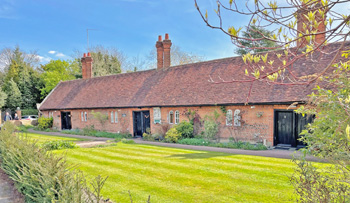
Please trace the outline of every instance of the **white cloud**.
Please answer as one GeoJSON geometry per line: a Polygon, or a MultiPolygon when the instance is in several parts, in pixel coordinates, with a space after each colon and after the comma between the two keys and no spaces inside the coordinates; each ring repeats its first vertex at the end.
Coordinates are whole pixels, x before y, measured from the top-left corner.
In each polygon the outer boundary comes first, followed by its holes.
{"type": "Polygon", "coordinates": [[[47,53],[51,54],[55,54],[57,52],[52,50],[47,53]]]}
{"type": "Polygon", "coordinates": [[[49,61],[53,59],[49,57],[45,57],[43,56],[37,55],[36,57],[39,59],[40,63],[46,63],[51,62],[49,61]]]}
{"type": "Polygon", "coordinates": [[[66,55],[62,53],[56,52],[58,53],[54,56],[59,57],[65,57],[66,55]]]}

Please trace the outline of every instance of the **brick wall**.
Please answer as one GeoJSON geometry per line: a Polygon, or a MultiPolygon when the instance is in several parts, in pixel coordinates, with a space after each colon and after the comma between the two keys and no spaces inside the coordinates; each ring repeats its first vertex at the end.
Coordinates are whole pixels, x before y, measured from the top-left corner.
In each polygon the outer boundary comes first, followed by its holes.
{"type": "MultiPolygon", "coordinates": [[[[91,114],[92,110],[85,109],[77,110],[71,110],[72,129],[81,129],[87,126],[94,125],[95,129],[103,130],[111,132],[120,132],[133,134],[133,124],[132,111],[150,111],[151,123],[151,133],[161,132],[161,125],[169,123],[169,112],[173,110],[175,120],[175,111],[179,111],[179,122],[184,120],[188,121],[188,118],[185,113],[190,109],[199,115],[199,120],[203,120],[208,116],[212,116],[214,111],[218,112],[220,115],[219,119],[220,125],[220,132],[219,132],[221,140],[227,140],[231,137],[235,138],[236,140],[249,141],[254,143],[266,141],[268,145],[273,145],[274,121],[274,109],[287,109],[289,105],[257,105],[253,106],[226,106],[226,110],[232,110],[233,115],[237,108],[240,112],[239,116],[241,117],[241,126],[226,126],[226,116],[223,112],[220,106],[190,107],[161,107],[161,120],[162,124],[155,124],[153,116],[153,108],[133,108],[111,109],[96,109],[93,111],[108,114],[108,120],[102,128],[101,124],[91,114]],[[118,122],[111,123],[111,111],[118,113],[118,122]],[[87,112],[87,121],[81,119],[81,112],[87,112]]],[[[54,124],[54,128],[61,129],[61,124],[60,111],[50,111],[53,112],[54,124]]],[[[43,111],[45,117],[49,117],[49,111],[43,111]]],[[[203,126],[198,125],[198,131],[202,130],[203,126]]],[[[168,124],[172,126],[176,124],[168,124]]]]}

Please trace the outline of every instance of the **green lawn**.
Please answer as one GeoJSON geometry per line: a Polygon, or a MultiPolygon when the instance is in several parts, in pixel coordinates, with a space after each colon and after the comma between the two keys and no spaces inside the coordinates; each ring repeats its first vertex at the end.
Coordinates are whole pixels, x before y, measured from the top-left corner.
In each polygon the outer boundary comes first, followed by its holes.
{"type": "Polygon", "coordinates": [[[148,195],[151,195],[151,202],[162,203],[169,202],[173,203],[178,202],[285,202],[292,201],[293,189],[289,182],[288,177],[293,171],[293,164],[290,160],[211,152],[187,150],[145,145],[118,143],[117,146],[101,148],[83,148],[57,151],[57,153],[66,153],[68,161],[73,164],[79,163],[79,168],[91,177],[99,175],[109,176],[102,193],[104,197],[110,198],[115,202],[129,202],[128,189],[131,192],[134,202],[146,202],[148,195]]]}
{"type": "Polygon", "coordinates": [[[33,140],[35,140],[40,144],[49,141],[62,141],[60,140],[68,141],[72,141],[74,142],[88,140],[86,139],[72,138],[68,137],[58,136],[45,135],[33,133],[19,133],[20,137],[21,136],[27,137],[33,140]]]}

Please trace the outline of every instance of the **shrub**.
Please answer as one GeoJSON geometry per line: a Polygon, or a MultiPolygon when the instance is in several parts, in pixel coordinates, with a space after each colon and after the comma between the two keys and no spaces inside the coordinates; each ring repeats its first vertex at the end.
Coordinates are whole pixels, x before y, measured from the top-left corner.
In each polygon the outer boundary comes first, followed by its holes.
{"type": "Polygon", "coordinates": [[[89,125],[91,126],[87,126],[82,129],[83,131],[83,135],[88,136],[94,136],[97,132],[97,130],[95,130],[94,125],[89,125]]]}
{"type": "Polygon", "coordinates": [[[100,112],[96,112],[92,111],[91,113],[96,120],[100,123],[103,128],[104,128],[106,122],[109,120],[108,115],[109,114],[105,114],[100,112]]]}
{"type": "Polygon", "coordinates": [[[27,115],[38,115],[38,110],[36,109],[22,109],[21,112],[22,116],[27,115]]]}
{"type": "Polygon", "coordinates": [[[184,138],[186,139],[182,139],[177,142],[180,144],[192,145],[203,146],[207,146],[211,143],[210,142],[204,139],[192,138],[184,138]]]}
{"type": "Polygon", "coordinates": [[[44,149],[48,151],[52,150],[69,149],[73,148],[77,148],[77,146],[74,142],[68,141],[47,141],[49,142],[45,142],[40,146],[44,149]]]}
{"type": "Polygon", "coordinates": [[[17,131],[24,132],[28,132],[28,128],[29,129],[34,127],[31,125],[19,125],[21,126],[17,126],[17,131]]]}
{"type": "Polygon", "coordinates": [[[207,139],[211,140],[215,138],[219,130],[218,125],[216,122],[210,119],[209,120],[205,120],[204,123],[204,134],[207,139]]]}
{"type": "Polygon", "coordinates": [[[177,131],[176,127],[171,128],[166,134],[165,139],[166,142],[177,143],[177,141],[181,138],[181,134],[177,131]]]}
{"type": "Polygon", "coordinates": [[[181,134],[182,138],[193,138],[193,125],[190,123],[186,121],[182,121],[181,123],[176,126],[177,131],[181,134]]]}
{"type": "MultiPolygon", "coordinates": [[[[83,173],[69,166],[63,157],[58,156],[48,152],[44,149],[40,149],[35,143],[25,138],[23,139],[13,135],[15,128],[10,122],[6,122],[0,133],[0,156],[2,161],[1,168],[9,175],[11,179],[15,181],[16,186],[21,193],[25,196],[26,202],[74,202],[78,203],[89,202],[99,202],[102,198],[99,191],[94,190],[94,194],[90,191],[83,173]]],[[[98,185],[100,189],[103,185],[106,178],[102,179],[99,175],[91,184],[93,187],[98,185]]]]}
{"type": "Polygon", "coordinates": [[[52,128],[53,122],[53,118],[40,117],[38,120],[38,128],[41,130],[45,130],[51,128],[52,128]]]}
{"type": "Polygon", "coordinates": [[[147,133],[143,133],[143,140],[148,141],[155,141],[154,137],[150,134],[147,133]]]}
{"type": "Polygon", "coordinates": [[[124,138],[120,140],[122,141],[121,142],[125,144],[135,144],[135,141],[134,140],[130,140],[124,138]]]}

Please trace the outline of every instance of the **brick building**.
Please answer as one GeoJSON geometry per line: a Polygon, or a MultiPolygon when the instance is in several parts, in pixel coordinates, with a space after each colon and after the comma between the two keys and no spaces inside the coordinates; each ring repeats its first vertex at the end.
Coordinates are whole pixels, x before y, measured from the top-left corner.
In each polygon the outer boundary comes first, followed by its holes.
{"type": "MultiPolygon", "coordinates": [[[[167,33],[164,40],[160,35],[156,43],[157,53],[157,69],[99,77],[92,77],[93,60],[89,53],[82,58],[82,79],[60,82],[44,100],[39,109],[44,116],[54,118],[54,127],[58,129],[80,129],[92,125],[97,129],[113,132],[127,132],[135,136],[141,136],[149,127],[152,133],[157,132],[165,124],[175,125],[184,120],[189,119],[187,114],[189,110],[196,112],[196,119],[200,129],[200,121],[216,112],[222,114],[219,118],[220,126],[219,135],[221,139],[228,139],[233,137],[239,140],[254,142],[260,142],[270,145],[284,144],[294,146],[298,145],[298,135],[306,123],[310,122],[310,117],[303,117],[294,113],[293,109],[297,108],[298,104],[303,103],[307,100],[307,95],[311,93],[314,84],[306,86],[291,86],[271,84],[262,81],[248,82],[217,83],[210,82],[211,78],[228,81],[247,79],[244,73],[246,66],[241,57],[234,57],[183,65],[177,66],[171,66],[170,52],[172,43],[167,33]],[[108,114],[109,121],[103,126],[91,115],[92,111],[108,114]],[[247,98],[249,91],[250,95],[247,104],[247,98]]],[[[314,74],[324,69],[335,56],[335,52],[340,46],[339,42],[328,45],[317,51],[311,56],[297,60],[293,64],[293,75],[298,76],[314,74]]],[[[315,37],[315,43],[322,43],[325,39],[325,25],[319,27],[321,33],[315,37]]],[[[269,52],[269,60],[274,60],[276,65],[281,62],[277,57],[275,52],[269,52]]],[[[304,39],[298,42],[298,47],[302,47],[307,43],[304,39]]],[[[303,31],[302,23],[298,21],[298,30],[303,31]]],[[[303,10],[299,19],[303,19],[303,10]]],[[[349,48],[349,42],[343,49],[349,48]]]]}

